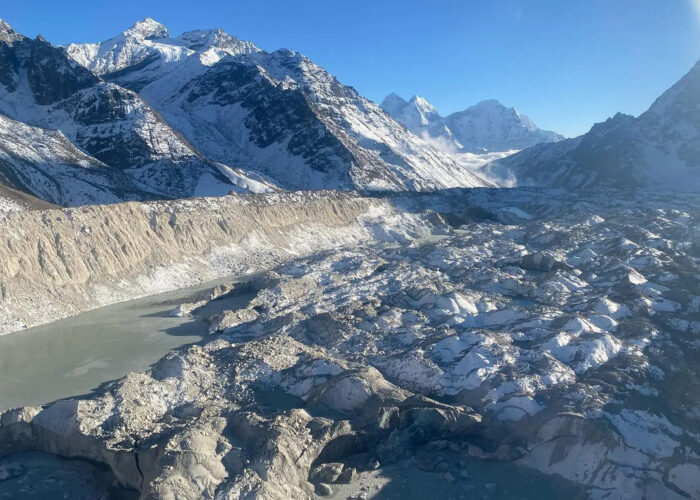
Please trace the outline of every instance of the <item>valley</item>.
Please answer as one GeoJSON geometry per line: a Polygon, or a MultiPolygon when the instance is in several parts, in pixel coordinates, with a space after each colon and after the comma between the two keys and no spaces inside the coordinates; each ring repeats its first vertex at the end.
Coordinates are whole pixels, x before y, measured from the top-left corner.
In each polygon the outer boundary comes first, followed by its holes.
{"type": "MultiPolygon", "coordinates": [[[[69,458],[85,458],[108,466],[123,485],[154,497],[176,490],[180,496],[233,495],[249,490],[262,497],[304,497],[320,491],[349,491],[337,477],[314,471],[332,467],[359,479],[352,484],[391,491],[390,476],[416,467],[429,477],[453,477],[457,484],[485,491],[487,481],[473,478],[480,466],[459,462],[461,455],[554,476],[535,488],[560,488],[601,499],[611,488],[678,499],[695,491],[696,464],[683,457],[695,452],[693,392],[680,381],[695,379],[697,348],[691,337],[698,326],[697,254],[700,202],[695,195],[607,192],[574,197],[565,192],[530,189],[510,190],[454,190],[430,194],[404,194],[361,199],[365,206],[389,206],[403,217],[377,220],[365,242],[278,260],[269,270],[241,279],[219,281],[227,286],[202,299],[184,292],[154,300],[161,314],[173,308],[189,319],[180,328],[203,341],[168,352],[147,369],[106,384],[95,393],[34,408],[6,411],[0,420],[0,445],[14,453],[37,450],[69,458]],[[656,214],[639,227],[639,213],[656,214]],[[624,464],[613,458],[621,453],[633,460],[624,464]],[[661,471],[640,477],[640,469],[661,471]],[[138,472],[128,457],[138,456],[138,472]],[[466,484],[456,476],[465,470],[466,484]]],[[[159,316],[157,324],[125,321],[123,327],[154,332],[166,319],[159,316]]],[[[95,310],[98,317],[122,306],[95,310]]],[[[83,368],[107,369],[88,362],[83,368]]],[[[140,308],[126,304],[131,315],[140,308]]]]}
{"type": "MultiPolygon", "coordinates": [[[[220,29],[196,29],[177,34],[148,16],[90,43],[73,36],[62,44],[22,34],[0,19],[0,499],[76,498],[113,500],[483,498],[623,500],[700,498],[700,193],[700,62],[636,117],[619,113],[573,139],[538,127],[532,119],[495,99],[476,99],[443,116],[427,99],[389,94],[379,106],[304,54],[287,48],[269,50],[220,29]]],[[[481,60],[477,74],[441,85],[467,88],[490,70],[481,60]]],[[[503,85],[517,66],[500,62],[491,69],[503,85]]],[[[403,91],[420,83],[400,76],[396,79],[403,91]]],[[[439,70],[439,56],[428,71],[412,67],[411,76],[439,70]]]]}

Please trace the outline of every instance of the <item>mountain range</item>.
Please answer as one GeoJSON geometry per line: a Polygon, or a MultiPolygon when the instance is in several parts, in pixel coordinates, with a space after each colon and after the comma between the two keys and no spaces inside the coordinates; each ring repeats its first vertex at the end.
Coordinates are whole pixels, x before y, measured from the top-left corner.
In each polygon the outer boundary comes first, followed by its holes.
{"type": "Polygon", "coordinates": [[[226,194],[231,191],[254,191],[315,189],[428,190],[461,186],[474,187],[491,184],[407,131],[376,106],[304,56],[286,49],[269,53],[219,30],[197,30],[172,38],[165,27],[149,17],[114,38],[101,43],[55,47],[41,37],[29,39],[0,21],[0,182],[53,203],[64,205],[226,194]]]}
{"type": "Polygon", "coordinates": [[[647,188],[693,191],[700,190],[700,61],[682,79],[657,99],[649,109],[638,117],[620,113],[604,122],[594,125],[590,131],[582,136],[553,144],[541,144],[506,158],[495,161],[486,166],[484,172],[502,185],[520,186],[529,185],[578,189],[602,186],[610,187],[647,188]]]}
{"type": "Polygon", "coordinates": [[[537,144],[562,141],[564,137],[556,133],[539,129],[530,118],[521,114],[514,108],[507,108],[496,100],[486,100],[459,112],[453,113],[445,117],[441,116],[435,107],[425,99],[415,95],[408,101],[393,93],[384,99],[380,107],[415,134],[439,148],[451,152],[485,153],[490,152],[501,152],[526,149],[537,144]]]}
{"type": "Polygon", "coordinates": [[[21,35],[0,19],[0,186],[58,205],[72,206],[96,203],[225,195],[229,193],[326,189],[376,191],[425,191],[449,188],[529,185],[575,189],[596,186],[699,188],[700,140],[700,69],[697,65],[638,118],[619,114],[579,138],[565,139],[556,133],[540,130],[528,117],[491,99],[444,118],[427,100],[416,96],[407,101],[392,93],[378,106],[301,54],[285,49],[269,52],[220,30],[194,30],[172,38],[166,27],[149,17],[105,42],[56,47],[40,36],[33,39],[21,35]],[[484,162],[515,150],[521,151],[483,166],[484,162]],[[484,161],[464,161],[476,152],[484,161]]]}

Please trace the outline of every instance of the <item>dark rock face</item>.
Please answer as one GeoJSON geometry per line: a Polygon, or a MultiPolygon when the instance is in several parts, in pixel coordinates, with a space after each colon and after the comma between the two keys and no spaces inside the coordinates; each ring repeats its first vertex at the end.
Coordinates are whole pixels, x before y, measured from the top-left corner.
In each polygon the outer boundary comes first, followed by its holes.
{"type": "Polygon", "coordinates": [[[37,103],[44,105],[52,104],[68,97],[78,91],[92,86],[99,82],[99,78],[66,57],[65,50],[51,46],[48,42],[39,39],[32,41],[25,39],[24,44],[29,44],[30,57],[25,63],[27,68],[29,85],[36,98],[37,103]]]}
{"type": "Polygon", "coordinates": [[[0,43],[0,84],[6,87],[12,93],[16,88],[14,77],[19,65],[14,52],[11,47],[1,42],[0,43]]]}
{"type": "Polygon", "coordinates": [[[96,158],[110,166],[122,169],[144,165],[154,159],[153,148],[133,125],[130,115],[135,114],[141,104],[134,94],[115,86],[100,86],[73,95],[60,104],[60,108],[70,114],[78,124],[85,125],[76,134],[75,139],[77,144],[96,158]],[[98,133],[106,127],[108,128],[108,134],[98,133]]]}
{"type": "Polygon", "coordinates": [[[54,47],[42,38],[38,37],[34,40],[24,37],[13,32],[13,36],[0,37],[0,84],[4,85],[9,92],[15,92],[19,78],[18,71],[22,68],[26,69],[28,86],[32,92],[37,103],[43,105],[53,104],[71,95],[79,90],[92,86],[99,82],[99,78],[67,57],[63,49],[54,47]]]}
{"type": "Polygon", "coordinates": [[[243,124],[250,130],[250,139],[257,147],[266,148],[275,143],[280,144],[287,142],[286,148],[290,154],[304,159],[311,168],[320,172],[328,172],[332,165],[340,161],[348,167],[353,159],[338,138],[333,135],[313,111],[312,104],[299,88],[283,88],[266,78],[257,66],[248,65],[232,61],[228,61],[217,65],[206,73],[189,84],[188,102],[195,105],[202,100],[208,98],[213,103],[220,106],[239,105],[248,112],[243,124]]]}

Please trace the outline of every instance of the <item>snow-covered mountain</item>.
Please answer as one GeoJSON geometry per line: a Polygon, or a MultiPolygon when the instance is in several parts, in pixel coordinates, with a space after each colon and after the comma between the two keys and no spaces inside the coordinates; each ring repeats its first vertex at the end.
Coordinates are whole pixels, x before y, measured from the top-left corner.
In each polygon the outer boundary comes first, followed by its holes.
{"type": "Polygon", "coordinates": [[[384,113],[378,107],[301,54],[288,50],[269,53],[218,30],[188,32],[178,37],[170,37],[165,27],[147,18],[120,35],[103,43],[68,46],[67,51],[78,63],[100,74],[103,79],[136,92],[204,156],[216,162],[235,166],[261,175],[285,189],[310,189],[329,188],[352,189],[425,190],[461,186],[472,187],[488,185],[486,181],[451,158],[426,144],[384,113]]]}
{"type": "Polygon", "coordinates": [[[0,114],[0,184],[32,194],[40,198],[62,205],[72,205],[115,202],[137,197],[136,193],[127,191],[128,181],[116,182],[116,177],[110,174],[108,167],[94,158],[86,154],[69,141],[61,132],[33,127],[0,114]]]}
{"type": "Polygon", "coordinates": [[[563,187],[573,189],[597,186],[628,187],[646,187],[687,190],[700,190],[700,61],[680,81],[667,91],[644,113],[637,118],[619,113],[605,122],[596,124],[586,135],[554,144],[543,144],[488,165],[484,171],[507,185],[533,185],[563,187]]]}
{"type": "Polygon", "coordinates": [[[0,125],[1,177],[4,184],[61,205],[228,194],[232,191],[265,191],[273,189],[331,189],[428,190],[461,186],[471,187],[491,185],[472,170],[421,141],[369,101],[300,54],[284,49],[269,54],[220,30],[195,30],[172,38],[165,27],[149,17],[107,42],[55,47],[42,38],[28,39],[0,21],[0,125]]]}
{"type": "Polygon", "coordinates": [[[261,51],[251,42],[242,41],[220,30],[199,30],[187,32],[176,38],[171,38],[166,27],[150,17],[135,23],[132,27],[120,34],[104,42],[85,44],[71,44],[65,48],[69,55],[81,65],[99,75],[112,73],[141,64],[145,64],[149,58],[162,57],[164,61],[171,62],[189,57],[199,51],[204,52],[213,49],[209,55],[220,54],[236,55],[261,51]]]}
{"type": "Polygon", "coordinates": [[[413,132],[436,146],[449,151],[458,152],[478,153],[520,150],[542,143],[562,141],[564,137],[556,133],[539,129],[527,116],[521,114],[514,108],[508,108],[495,100],[487,100],[443,118],[434,106],[425,99],[414,95],[408,102],[393,92],[382,102],[381,107],[389,114],[413,132]]]}
{"type": "Polygon", "coordinates": [[[66,205],[139,199],[175,198],[206,195],[222,195],[234,190],[246,190],[250,185],[265,190],[267,186],[224,165],[219,165],[201,155],[135,93],[112,83],[107,83],[69,58],[64,50],[53,46],[40,37],[33,40],[19,34],[4,22],[0,26],[0,132],[2,159],[2,176],[9,185],[54,203],[66,205]]]}

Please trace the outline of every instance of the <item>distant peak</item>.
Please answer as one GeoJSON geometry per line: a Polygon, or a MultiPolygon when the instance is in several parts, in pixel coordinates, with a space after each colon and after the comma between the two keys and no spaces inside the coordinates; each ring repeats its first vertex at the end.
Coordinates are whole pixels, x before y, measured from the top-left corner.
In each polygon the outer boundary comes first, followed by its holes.
{"type": "Polygon", "coordinates": [[[383,101],[381,102],[380,107],[391,115],[395,115],[399,113],[401,109],[408,105],[408,102],[400,96],[394,92],[385,97],[383,101]]]}
{"type": "Polygon", "coordinates": [[[424,112],[431,113],[437,113],[437,109],[426,99],[422,97],[417,95],[413,95],[410,102],[414,104],[417,108],[424,112]]]}
{"type": "Polygon", "coordinates": [[[400,103],[407,104],[407,101],[396,93],[394,92],[393,92],[388,95],[387,95],[383,101],[383,103],[400,103]]]}
{"type": "Polygon", "coordinates": [[[150,17],[146,17],[145,19],[136,22],[126,33],[137,36],[147,40],[165,38],[170,37],[167,28],[162,24],[150,17]]]}
{"type": "Polygon", "coordinates": [[[507,108],[501,102],[496,99],[487,99],[481,101],[473,106],[471,107],[476,108],[507,108]]]}

